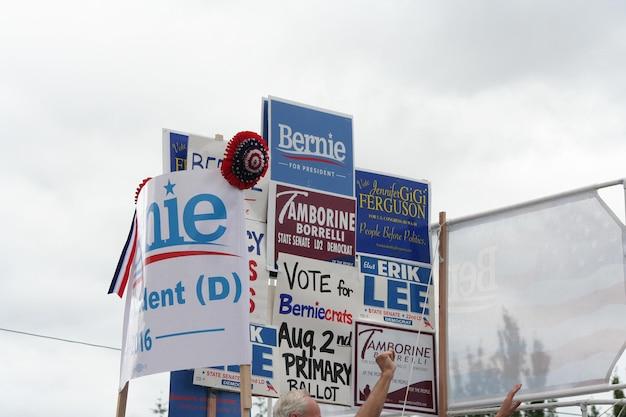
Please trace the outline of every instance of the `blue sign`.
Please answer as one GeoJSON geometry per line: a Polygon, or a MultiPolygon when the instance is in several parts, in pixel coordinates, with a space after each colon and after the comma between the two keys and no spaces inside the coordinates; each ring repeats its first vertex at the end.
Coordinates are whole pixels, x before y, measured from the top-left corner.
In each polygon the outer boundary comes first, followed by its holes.
{"type": "MultiPolygon", "coordinates": [[[[169,417],[205,417],[208,415],[209,389],[205,387],[193,384],[193,370],[174,371],[170,375],[170,381],[169,408],[168,413],[169,417]]],[[[240,398],[240,394],[231,392],[219,391],[212,391],[216,396],[216,417],[241,417],[240,398]]]]}
{"type": "Polygon", "coordinates": [[[429,237],[428,231],[430,203],[429,183],[399,178],[381,174],[357,170],[355,174],[355,188],[357,204],[356,247],[357,252],[402,259],[427,264],[431,264],[429,237]]]}
{"type": "Polygon", "coordinates": [[[186,164],[189,145],[189,136],[173,132],[166,132],[169,136],[169,144],[168,142],[170,159],[170,171],[172,172],[186,169],[186,164]]]}
{"type": "Polygon", "coordinates": [[[169,415],[169,417],[206,417],[209,397],[209,391],[206,387],[198,386],[193,384],[193,370],[183,370],[170,373],[169,415]]]}
{"type": "Polygon", "coordinates": [[[268,105],[271,158],[271,179],[277,181],[352,197],[354,193],[354,171],[352,121],[352,117],[297,104],[270,97],[268,105]]]}

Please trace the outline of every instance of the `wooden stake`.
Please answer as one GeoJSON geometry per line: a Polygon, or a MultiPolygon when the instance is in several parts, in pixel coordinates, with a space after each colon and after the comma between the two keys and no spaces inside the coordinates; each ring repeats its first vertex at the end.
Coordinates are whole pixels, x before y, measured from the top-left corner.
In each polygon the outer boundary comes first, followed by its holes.
{"type": "Polygon", "coordinates": [[[242,417],[249,417],[252,405],[251,390],[251,369],[250,365],[240,365],[240,392],[241,412],[242,417]]]}
{"type": "Polygon", "coordinates": [[[207,417],[216,417],[217,399],[217,397],[214,391],[210,389],[208,389],[208,400],[207,413],[207,417]]]}
{"type": "Polygon", "coordinates": [[[438,314],[439,318],[438,323],[438,341],[439,339],[438,352],[439,386],[438,393],[439,397],[438,406],[439,416],[447,416],[448,406],[448,393],[447,366],[448,362],[447,353],[447,295],[448,273],[448,232],[446,220],[446,212],[439,212],[439,225],[440,229],[439,240],[439,269],[438,292],[439,305],[438,306],[438,314]]]}
{"type": "Polygon", "coordinates": [[[124,387],[118,394],[116,417],[125,417],[126,408],[127,402],[128,390],[129,386],[129,382],[126,382],[126,383],[124,387]]]}

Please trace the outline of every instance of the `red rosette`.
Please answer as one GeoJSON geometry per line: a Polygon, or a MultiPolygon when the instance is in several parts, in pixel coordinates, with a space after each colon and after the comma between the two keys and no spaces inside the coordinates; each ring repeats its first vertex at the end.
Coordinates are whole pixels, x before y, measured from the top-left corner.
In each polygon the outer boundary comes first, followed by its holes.
{"type": "Polygon", "coordinates": [[[152,179],[152,177],[148,177],[144,179],[143,179],[136,189],[134,200],[135,204],[137,204],[139,194],[140,194],[141,189],[145,186],[148,181],[152,179]]]}
{"type": "Polygon", "coordinates": [[[229,142],[226,149],[224,159],[221,166],[221,172],[225,179],[233,186],[243,190],[251,188],[266,174],[269,166],[269,154],[267,145],[265,141],[261,136],[254,132],[248,131],[243,131],[236,134],[229,142]]]}

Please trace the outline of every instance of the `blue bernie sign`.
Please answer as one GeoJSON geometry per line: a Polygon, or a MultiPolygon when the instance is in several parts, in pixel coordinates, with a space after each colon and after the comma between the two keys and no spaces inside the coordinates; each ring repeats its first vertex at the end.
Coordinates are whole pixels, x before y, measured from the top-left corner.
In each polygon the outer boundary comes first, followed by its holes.
{"type": "Polygon", "coordinates": [[[269,137],[271,153],[271,180],[352,197],[354,193],[354,170],[352,117],[287,101],[269,96],[268,105],[269,137]]]}
{"type": "Polygon", "coordinates": [[[357,203],[356,230],[356,252],[407,260],[427,264],[431,263],[428,227],[429,223],[430,199],[430,188],[427,182],[405,179],[368,171],[356,170],[355,175],[355,190],[357,203]]]}

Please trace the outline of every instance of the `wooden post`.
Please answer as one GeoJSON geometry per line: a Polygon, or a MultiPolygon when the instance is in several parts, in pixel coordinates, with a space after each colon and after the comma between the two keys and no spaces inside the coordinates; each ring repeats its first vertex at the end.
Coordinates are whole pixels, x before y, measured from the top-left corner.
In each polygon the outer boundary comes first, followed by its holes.
{"type": "Polygon", "coordinates": [[[240,365],[240,393],[241,411],[242,417],[249,417],[252,405],[251,390],[251,365],[240,365]]]}
{"type": "Polygon", "coordinates": [[[118,394],[116,417],[125,417],[126,408],[127,402],[128,390],[129,386],[129,382],[126,382],[126,383],[124,387],[118,394]]]}
{"type": "Polygon", "coordinates": [[[439,302],[438,309],[438,314],[439,318],[438,323],[438,338],[439,342],[438,351],[439,386],[438,393],[438,404],[439,416],[447,416],[448,404],[448,395],[447,366],[448,362],[447,353],[447,296],[448,274],[448,232],[446,220],[446,212],[439,212],[439,246],[438,250],[439,260],[438,289],[438,298],[439,302]]]}
{"type": "Polygon", "coordinates": [[[210,389],[208,389],[208,400],[207,413],[207,417],[216,417],[217,401],[217,397],[214,391],[210,389]]]}

